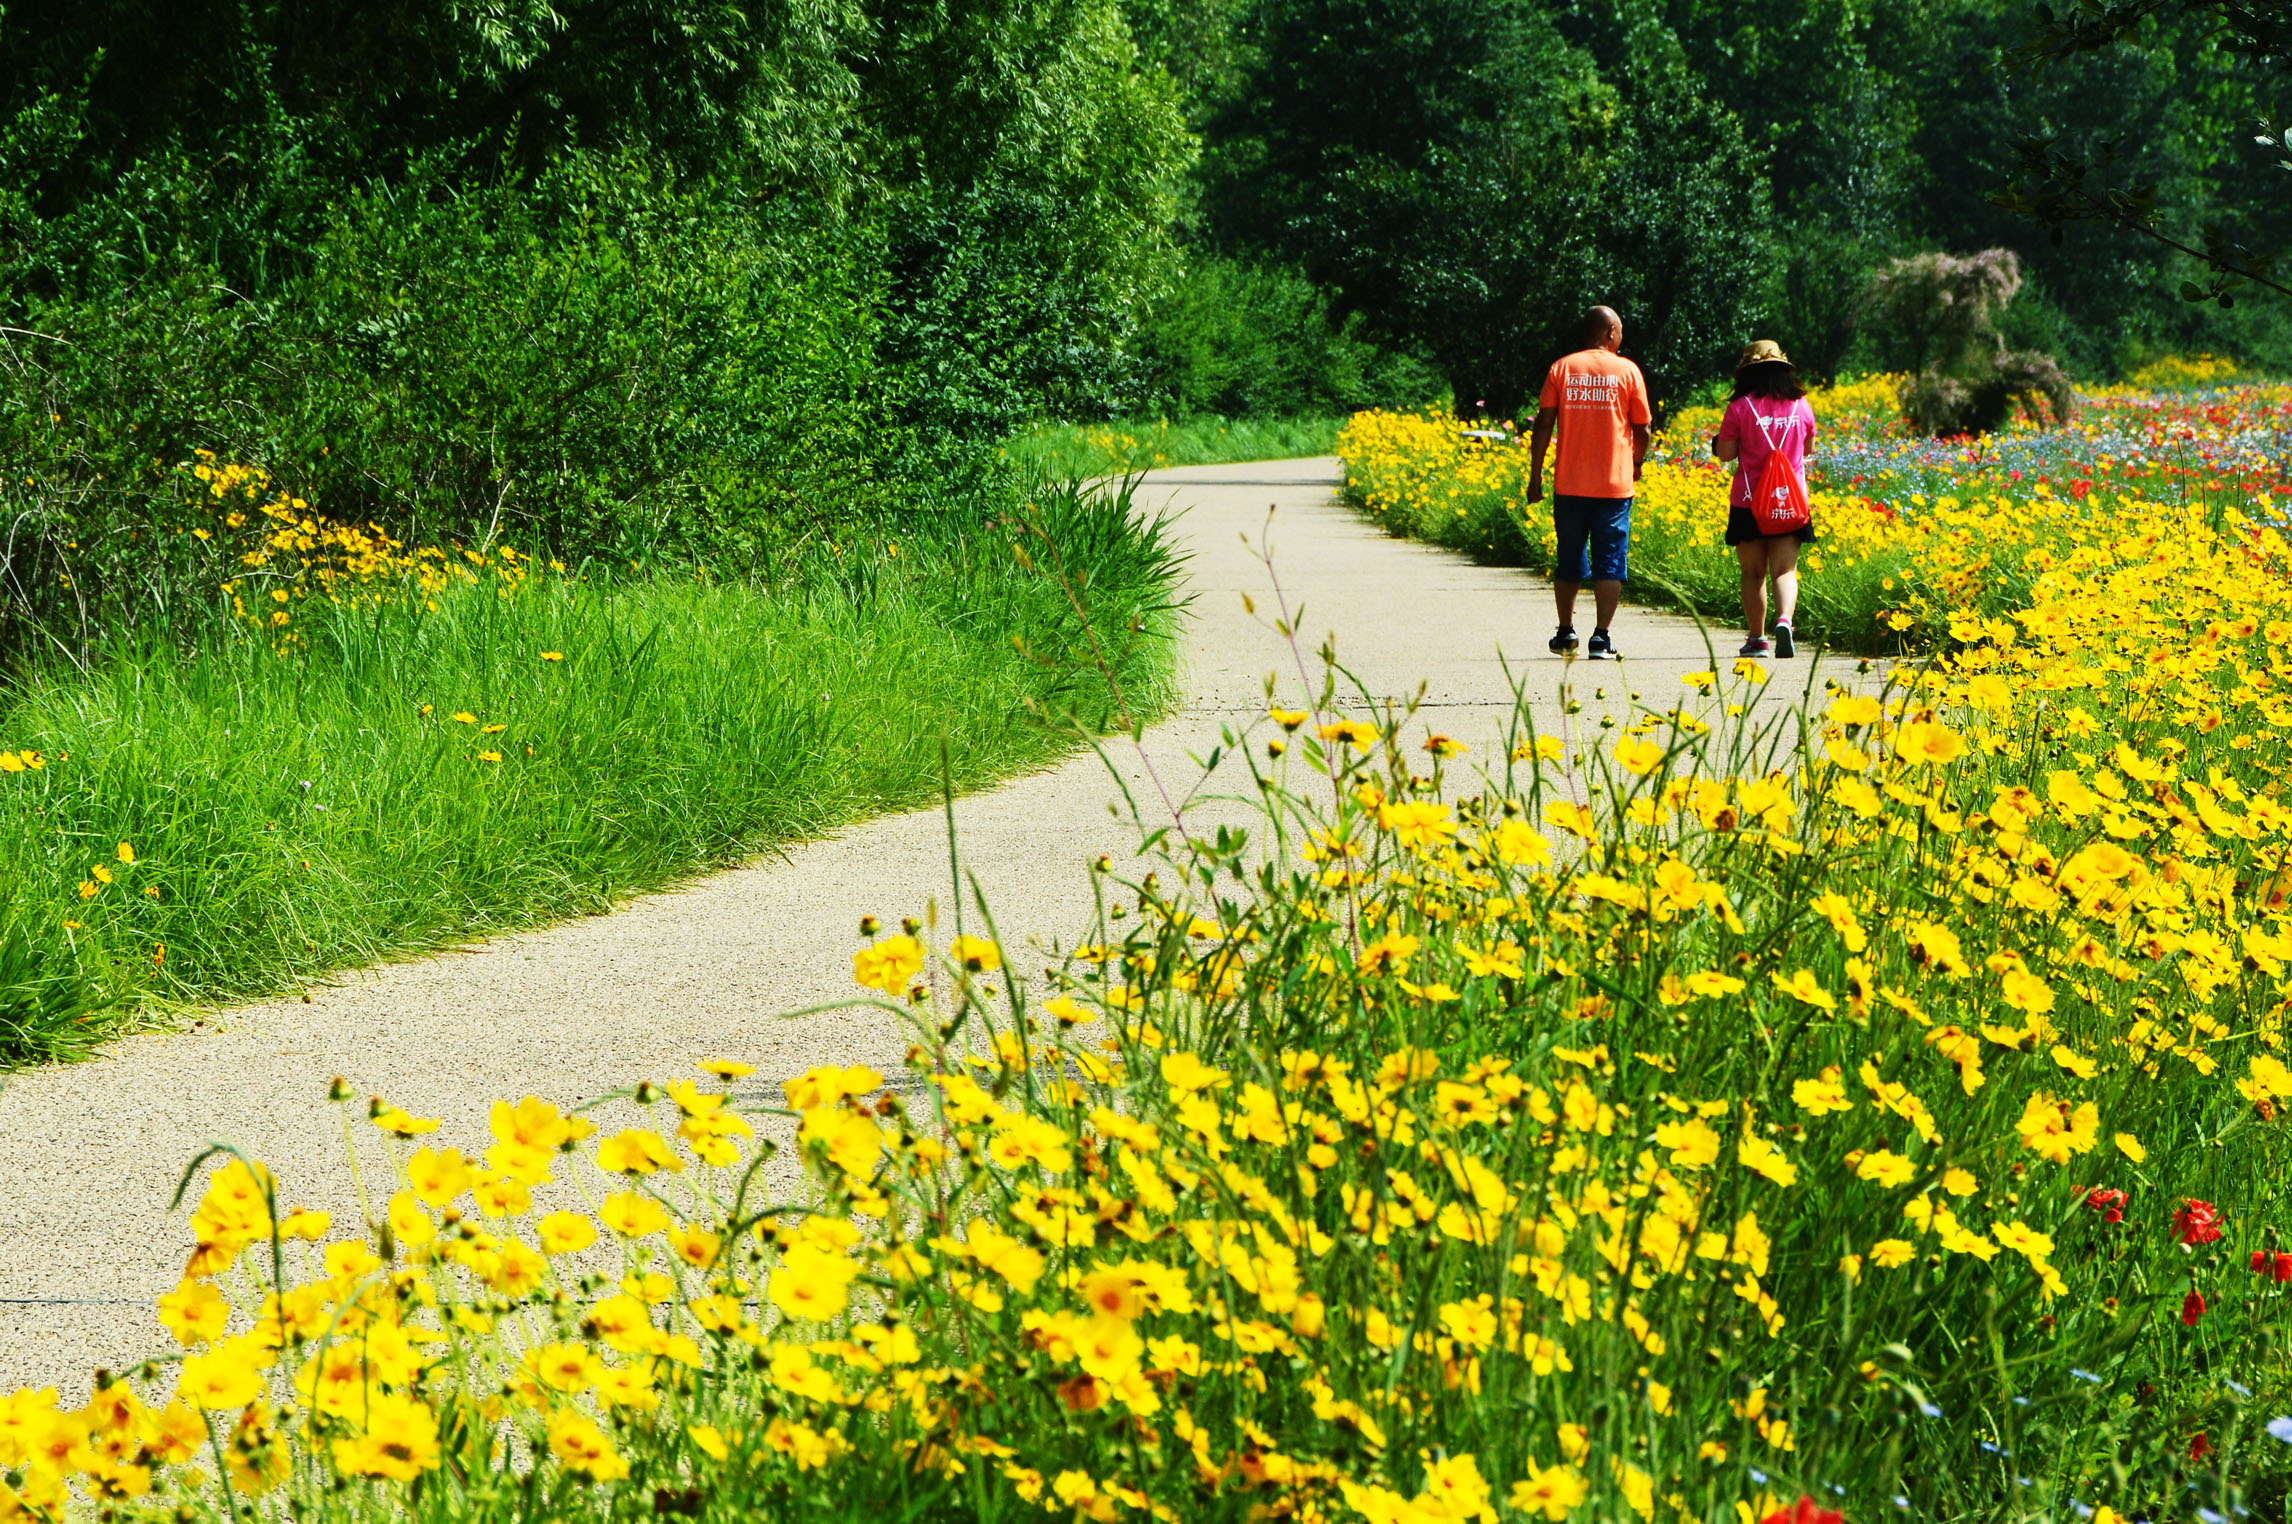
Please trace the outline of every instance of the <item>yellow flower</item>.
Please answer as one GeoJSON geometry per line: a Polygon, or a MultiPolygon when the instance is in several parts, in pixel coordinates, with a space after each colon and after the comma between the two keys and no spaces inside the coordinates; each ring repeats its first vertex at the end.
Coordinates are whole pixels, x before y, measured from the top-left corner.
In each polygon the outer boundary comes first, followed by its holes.
{"type": "Polygon", "coordinates": [[[1991,1234],[2001,1246],[2021,1253],[2034,1264],[2043,1263],[2056,1247],[2051,1236],[2030,1227],[2023,1221],[2018,1219],[2013,1222],[1994,1227],[1991,1234]]]}
{"type": "Polygon", "coordinates": [[[883,1076],[877,1071],[862,1064],[843,1067],[829,1066],[816,1067],[783,1084],[783,1091],[790,1108],[807,1113],[822,1107],[832,1106],[841,1099],[869,1094],[883,1086],[883,1076]]]}
{"type": "Polygon", "coordinates": [[[528,1351],[523,1362],[524,1369],[542,1386],[561,1393],[576,1393],[586,1389],[591,1383],[598,1368],[597,1362],[586,1346],[573,1343],[548,1343],[528,1351]]]}
{"type": "Polygon", "coordinates": [[[453,719],[461,724],[472,725],[477,724],[477,717],[473,714],[466,711],[459,711],[454,714],[453,719]]]}
{"type": "Polygon", "coordinates": [[[571,1407],[561,1407],[552,1415],[547,1432],[549,1450],[566,1468],[596,1482],[618,1481],[629,1475],[629,1465],[619,1454],[609,1437],[586,1415],[571,1407]]]}
{"type": "Polygon", "coordinates": [[[819,1106],[804,1112],[798,1131],[798,1146],[807,1153],[822,1156],[836,1169],[849,1176],[864,1177],[871,1173],[883,1148],[883,1136],[876,1124],[864,1115],[833,1105],[819,1106]]]}
{"type": "Polygon", "coordinates": [[[633,1188],[607,1196],[599,1211],[598,1219],[606,1228],[628,1239],[644,1238],[663,1231],[669,1226],[670,1218],[665,1208],[633,1188]]]}
{"type": "Polygon", "coordinates": [[[1906,1183],[1916,1176],[1916,1166],[1909,1158],[1881,1149],[1866,1153],[1856,1168],[1857,1177],[1877,1184],[1883,1188],[1892,1188],[1906,1183]]]}
{"type": "Polygon", "coordinates": [[[791,1317],[822,1321],[840,1315],[849,1304],[849,1287],[859,1268],[850,1260],[812,1245],[799,1244],[788,1250],[767,1281],[767,1293],[774,1304],[791,1317]]]}
{"type": "Polygon", "coordinates": [[[1721,1145],[1720,1136],[1698,1117],[1686,1120],[1663,1123],[1655,1129],[1654,1140],[1658,1147],[1671,1150],[1671,1160],[1676,1165],[1687,1168],[1703,1168],[1717,1160],[1721,1145]]]}
{"type": "Polygon", "coordinates": [[[544,1216],[535,1226],[543,1250],[551,1255],[577,1253],[596,1242],[597,1228],[590,1219],[568,1211],[556,1211],[544,1216]]]}
{"type": "Polygon", "coordinates": [[[179,1370],[176,1390],[179,1398],[195,1407],[211,1411],[241,1409],[255,1400],[263,1388],[263,1374],[243,1350],[232,1346],[221,1346],[204,1353],[186,1355],[179,1370]]]}
{"type": "Polygon", "coordinates": [[[1821,985],[1811,970],[1800,969],[1787,979],[1778,972],[1770,975],[1772,985],[1780,992],[1823,1011],[1834,1011],[1837,1002],[1821,985]]]}
{"type": "Polygon", "coordinates": [[[159,1299],[158,1310],[162,1323],[178,1342],[188,1347],[211,1342],[221,1337],[227,1327],[231,1310],[229,1304],[213,1286],[203,1281],[186,1280],[159,1299]]]}
{"type": "Polygon", "coordinates": [[[123,841],[117,844],[116,852],[117,860],[123,864],[131,865],[137,861],[135,850],[130,843],[123,841]]]}
{"type": "Polygon", "coordinates": [[[2003,972],[2001,997],[2007,1005],[2021,1011],[2043,1013],[2051,1010],[2055,1002],[2054,992],[2043,980],[2018,967],[2009,967],[2003,972]]]}
{"type": "Polygon", "coordinates": [[[887,937],[853,954],[853,979],[869,990],[881,990],[887,995],[902,995],[908,988],[908,982],[924,970],[924,945],[913,937],[887,937]]]}
{"type": "Polygon", "coordinates": [[[1743,1166],[1781,1186],[1788,1187],[1797,1183],[1798,1170],[1780,1148],[1747,1130],[1738,1141],[1738,1160],[1743,1166]]]}
{"type": "Polygon", "coordinates": [[[1552,846],[1549,840],[1522,819],[1505,819],[1496,829],[1493,839],[1494,850],[1501,860],[1510,865],[1546,865],[1552,861],[1552,846]]]}
{"type": "Polygon", "coordinates": [[[444,1209],[472,1185],[472,1172],[459,1149],[437,1150],[426,1146],[415,1152],[407,1162],[407,1178],[415,1193],[424,1204],[435,1209],[444,1209]]]}
{"type": "Polygon", "coordinates": [[[1869,695],[1840,693],[1832,701],[1828,708],[1828,718],[1834,723],[1850,728],[1856,728],[1876,723],[1882,716],[1883,710],[1878,699],[1869,695]]]}
{"type": "Polygon", "coordinates": [[[485,750],[478,753],[478,760],[489,763],[498,763],[502,761],[502,755],[499,751],[485,750]]]}
{"type": "Polygon", "coordinates": [[[729,1447],[722,1433],[712,1425],[696,1425],[688,1427],[687,1433],[696,1448],[712,1459],[721,1462],[729,1456],[729,1447]]]}
{"type": "Polygon", "coordinates": [[[1914,1246],[1905,1240],[1894,1238],[1879,1240],[1872,1246],[1870,1257],[1872,1262],[1885,1269],[1894,1269],[1909,1263],[1917,1256],[1914,1246]]]}
{"type": "Polygon", "coordinates": [[[409,1482],[439,1465],[441,1457],[435,1416],[426,1404],[414,1397],[391,1393],[370,1393],[362,1407],[345,1416],[363,1420],[358,1435],[334,1439],[330,1447],[337,1468],[346,1474],[409,1482]]]}
{"type": "Polygon", "coordinates": [[[989,1147],[990,1158],[1001,1168],[1011,1171],[1030,1164],[1051,1172],[1065,1171],[1071,1165],[1071,1156],[1067,1135],[1055,1125],[1035,1118],[1013,1113],[998,1119],[989,1147]]]}
{"type": "Polygon", "coordinates": [[[1664,748],[1644,738],[1625,737],[1618,740],[1615,747],[1615,759],[1626,771],[1635,775],[1646,775],[1662,763],[1665,755],[1664,748]]]}
{"type": "Polygon", "coordinates": [[[371,1112],[370,1119],[376,1127],[400,1137],[413,1137],[434,1131],[440,1126],[438,1119],[416,1117],[394,1106],[379,1103],[371,1112]]]}
{"type": "Polygon", "coordinates": [[[548,662],[558,662],[563,660],[563,652],[551,650],[546,650],[539,653],[541,660],[548,662]]]}
{"type": "Polygon", "coordinates": [[[949,955],[960,966],[971,973],[994,973],[1002,967],[1002,958],[999,947],[987,939],[964,935],[956,938],[950,946],[949,955]]]}
{"type": "Polygon", "coordinates": [[[1391,834],[1402,847],[1420,849],[1436,846],[1453,836],[1456,828],[1446,805],[1430,801],[1388,801],[1377,805],[1378,828],[1391,834]]]}
{"type": "Polygon", "coordinates": [[[722,1057],[701,1060],[698,1065],[703,1071],[727,1080],[745,1077],[755,1072],[756,1065],[722,1057]]]}
{"type": "Polygon", "coordinates": [[[1175,1092],[1181,1095],[1226,1088],[1230,1082],[1225,1072],[1208,1065],[1190,1051],[1165,1055],[1160,1061],[1159,1071],[1165,1083],[1175,1092]]]}
{"type": "Polygon", "coordinates": [[[598,1147],[596,1163],[599,1169],[608,1174],[646,1175],[665,1169],[674,1172],[684,1167],[664,1139],[649,1129],[627,1128],[602,1142],[598,1147]]]}
{"type": "Polygon", "coordinates": [[[2052,1162],[2062,1164],[2093,1149],[2098,1125],[2098,1107],[2088,1102],[2071,1109],[2070,1105],[2038,1090],[2028,1098],[2022,1117],[2015,1124],[2024,1146],[2052,1162]]]}
{"type": "Polygon", "coordinates": [[[1855,1104],[1848,1096],[1837,1065],[1824,1070],[1819,1078],[1797,1080],[1793,1087],[1793,1100],[1798,1107],[1817,1117],[1851,1110],[1855,1104]]]}

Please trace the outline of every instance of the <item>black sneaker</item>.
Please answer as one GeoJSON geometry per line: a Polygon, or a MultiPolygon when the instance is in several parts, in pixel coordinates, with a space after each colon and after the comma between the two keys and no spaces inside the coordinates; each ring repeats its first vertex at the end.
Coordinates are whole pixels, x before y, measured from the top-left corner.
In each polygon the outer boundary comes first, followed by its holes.
{"type": "Polygon", "coordinates": [[[1589,660],[1605,660],[1618,658],[1620,654],[1615,648],[1609,632],[1604,629],[1596,629],[1590,638],[1585,656],[1589,660]]]}
{"type": "Polygon", "coordinates": [[[1552,653],[1564,655],[1574,653],[1578,647],[1578,641],[1572,626],[1563,625],[1558,627],[1554,635],[1548,643],[1548,648],[1552,653]]]}
{"type": "Polygon", "coordinates": [[[1773,637],[1775,654],[1777,658],[1787,659],[1795,656],[1795,642],[1792,627],[1788,622],[1779,622],[1773,626],[1773,637]]]}

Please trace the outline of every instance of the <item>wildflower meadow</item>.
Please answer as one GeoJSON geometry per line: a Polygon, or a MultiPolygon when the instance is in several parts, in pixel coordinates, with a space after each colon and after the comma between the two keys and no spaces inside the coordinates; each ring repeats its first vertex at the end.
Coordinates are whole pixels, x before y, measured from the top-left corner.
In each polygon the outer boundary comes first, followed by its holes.
{"type": "MultiPolygon", "coordinates": [[[[358,1196],[310,1205],[259,1161],[217,1152],[189,1163],[185,1276],[159,1308],[176,1344],[67,1410],[45,1389],[0,1402],[11,1518],[733,1518],[1740,1521],[2281,1518],[2292,1477],[2292,1154],[2287,1149],[2292,807],[2285,802],[2292,584],[2264,497],[2207,496],[2218,458],[2185,500],[2046,481],[1983,520],[1996,484],[1972,478],[1954,507],[1905,504],[1867,542],[1905,568],[1887,632],[1922,651],[1753,710],[1780,667],[1716,667],[1606,723],[1572,701],[1553,725],[1523,702],[1504,753],[1484,756],[1328,683],[1230,731],[1255,807],[1247,829],[1151,818],[1152,870],[1077,883],[1079,940],[1046,958],[998,943],[991,922],[893,905],[855,930],[853,998],[911,1023],[907,1074],[831,1065],[784,1077],[711,1053],[586,1106],[505,1094],[479,1138],[336,1085],[358,1196]],[[1942,602],[1992,546],[2019,590],[1942,602]]],[[[1368,418],[1352,439],[1408,439],[1405,421],[1368,418]]]]}
{"type": "MultiPolygon", "coordinates": [[[[1818,541],[1803,552],[1799,623],[1804,633],[1856,652],[1911,653],[1949,641],[1951,617],[1968,611],[2000,617],[2028,604],[2034,577],[2098,524],[2144,523],[2165,510],[2193,510],[2217,533],[2231,507],[2271,524],[2292,480],[2292,390],[2278,383],[2234,383],[2227,363],[2199,358],[2157,364],[2147,384],[2088,394],[2068,426],[2049,429],[2027,418],[1994,435],[1939,439],[1917,436],[1902,423],[1896,397],[1902,378],[1881,375],[1816,389],[1808,396],[1819,425],[1808,474],[1818,541]]],[[[1525,432],[1500,419],[1466,431],[1439,411],[1358,413],[1339,438],[1350,500],[1389,531],[1499,562],[1549,570],[1553,547],[1548,507],[1527,503],[1525,432]]],[[[1710,458],[1718,408],[1684,407],[1664,422],[1640,482],[1633,513],[1632,573],[1635,596],[1733,622],[1739,605],[1736,565],[1722,542],[1729,468],[1710,458]]]]}

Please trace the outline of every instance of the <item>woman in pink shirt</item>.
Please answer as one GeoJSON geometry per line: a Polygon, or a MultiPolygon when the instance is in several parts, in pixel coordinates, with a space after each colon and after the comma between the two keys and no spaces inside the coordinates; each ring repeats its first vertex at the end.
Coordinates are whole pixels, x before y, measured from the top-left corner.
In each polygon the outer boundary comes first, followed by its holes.
{"type": "Polygon", "coordinates": [[[1712,448],[1717,460],[1735,463],[1725,543],[1735,548],[1741,570],[1741,597],[1748,638],[1738,654],[1744,657],[1795,656],[1795,638],[1792,624],[1798,589],[1797,563],[1800,545],[1816,539],[1813,523],[1779,534],[1763,534],[1751,508],[1753,492],[1771,455],[1779,451],[1804,483],[1805,461],[1815,433],[1815,419],[1794,369],[1778,343],[1759,339],[1746,347],[1735,371],[1734,388],[1712,448]],[[1774,582],[1776,615],[1771,642],[1767,637],[1767,581],[1774,582]]]}

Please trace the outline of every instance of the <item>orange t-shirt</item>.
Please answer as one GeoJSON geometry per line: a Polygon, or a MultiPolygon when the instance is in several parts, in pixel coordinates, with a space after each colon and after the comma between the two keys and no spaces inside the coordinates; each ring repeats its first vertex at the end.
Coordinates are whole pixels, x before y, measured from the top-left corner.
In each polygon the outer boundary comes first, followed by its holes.
{"type": "Polygon", "coordinates": [[[1539,407],[1557,410],[1557,455],[1553,488],[1556,494],[1617,499],[1634,496],[1631,424],[1648,425],[1651,415],[1643,374],[1633,362],[1605,349],[1588,349],[1568,355],[1551,365],[1539,398],[1539,407]]]}

